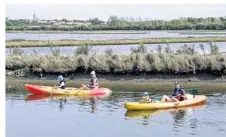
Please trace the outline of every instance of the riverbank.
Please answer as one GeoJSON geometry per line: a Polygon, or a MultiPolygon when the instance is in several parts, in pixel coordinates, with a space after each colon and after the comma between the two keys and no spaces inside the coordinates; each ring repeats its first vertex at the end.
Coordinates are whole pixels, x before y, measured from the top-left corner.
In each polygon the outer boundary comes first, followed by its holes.
{"type": "Polygon", "coordinates": [[[198,37],[178,38],[160,38],[140,39],[132,39],[104,40],[56,40],[52,41],[36,40],[7,40],[6,43],[6,48],[17,47],[48,47],[55,46],[53,47],[62,46],[73,46],[92,45],[92,46],[99,45],[121,45],[138,44],[142,43],[143,44],[155,44],[174,43],[189,43],[208,42],[224,42],[226,41],[226,37],[222,37],[198,37]]]}

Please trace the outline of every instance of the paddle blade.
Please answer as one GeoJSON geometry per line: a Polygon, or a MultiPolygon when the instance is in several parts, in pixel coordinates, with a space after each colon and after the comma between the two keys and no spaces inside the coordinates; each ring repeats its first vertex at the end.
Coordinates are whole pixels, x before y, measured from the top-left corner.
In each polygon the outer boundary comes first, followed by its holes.
{"type": "Polygon", "coordinates": [[[159,101],[162,99],[162,96],[159,96],[152,98],[152,100],[159,101]]]}
{"type": "Polygon", "coordinates": [[[197,95],[198,94],[198,90],[196,89],[190,89],[186,92],[193,95],[197,95]]]}

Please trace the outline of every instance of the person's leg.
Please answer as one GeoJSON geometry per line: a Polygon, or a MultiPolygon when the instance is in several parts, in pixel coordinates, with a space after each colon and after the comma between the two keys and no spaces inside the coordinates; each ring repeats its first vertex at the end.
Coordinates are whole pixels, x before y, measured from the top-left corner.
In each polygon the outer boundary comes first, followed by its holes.
{"type": "Polygon", "coordinates": [[[173,97],[171,99],[172,102],[179,102],[179,100],[177,98],[173,97]]]}
{"type": "Polygon", "coordinates": [[[171,101],[170,97],[169,97],[165,95],[164,94],[161,100],[161,102],[170,102],[171,101]]]}

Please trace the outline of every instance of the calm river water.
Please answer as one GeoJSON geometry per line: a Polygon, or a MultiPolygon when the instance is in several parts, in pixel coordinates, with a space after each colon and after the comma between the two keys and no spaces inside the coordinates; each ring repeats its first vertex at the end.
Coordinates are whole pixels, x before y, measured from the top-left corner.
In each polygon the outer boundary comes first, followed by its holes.
{"type": "Polygon", "coordinates": [[[174,32],[166,31],[125,31],[125,33],[132,32],[134,33],[132,34],[86,34],[77,34],[72,32],[52,33],[39,32],[31,33],[18,32],[16,33],[6,33],[6,40],[20,39],[29,40],[75,40],[98,40],[117,39],[136,39],[149,38],[176,37],[197,37],[216,36],[226,36],[225,30],[224,33],[217,32],[217,33],[210,32],[210,31],[206,33],[195,33],[197,32],[189,33],[183,33],[183,31],[174,32]]]}
{"type": "Polygon", "coordinates": [[[122,137],[126,136],[135,137],[148,137],[152,136],[165,137],[173,137],[177,136],[186,137],[196,137],[194,136],[203,137],[226,137],[226,96],[225,91],[214,93],[210,93],[207,95],[208,99],[205,105],[180,109],[149,111],[127,111],[124,107],[124,103],[130,101],[135,101],[139,99],[140,93],[125,91],[113,91],[112,96],[93,99],[71,98],[62,98],[47,97],[30,95],[25,91],[14,94],[10,93],[6,94],[6,133],[7,137],[51,137],[49,136],[57,137],[61,137],[65,136],[69,137],[73,137],[77,136],[82,137],[122,137]]]}
{"type": "MultiPolygon", "coordinates": [[[[140,45],[138,44],[131,44],[129,45],[99,45],[90,47],[90,52],[93,53],[100,54],[104,54],[107,49],[112,49],[114,53],[118,53],[127,54],[131,53],[131,48],[136,48],[140,45]]],[[[23,49],[24,54],[33,54],[35,53],[39,55],[51,55],[52,53],[50,47],[29,47],[27,48],[21,48],[22,51],[23,49]]],[[[60,50],[60,54],[63,55],[73,55],[75,52],[77,48],[77,46],[67,46],[69,47],[57,47],[57,49],[59,48],[60,50]]],[[[199,47],[200,44],[203,44],[205,48],[205,53],[209,53],[210,51],[210,47],[208,43],[187,43],[185,44],[190,45],[195,45],[195,50],[200,53],[202,53],[201,49],[199,47]]],[[[162,51],[164,52],[167,45],[165,44],[145,44],[147,47],[148,51],[152,51],[157,52],[157,49],[158,45],[162,45],[162,51]]],[[[215,42],[212,44],[216,44],[219,48],[219,51],[222,52],[226,52],[226,42],[215,42]]],[[[186,43],[172,43],[169,45],[171,49],[171,50],[175,51],[182,48],[180,47],[186,43]]],[[[8,55],[13,52],[12,51],[13,49],[6,48],[5,51],[6,55],[8,55]]]]}

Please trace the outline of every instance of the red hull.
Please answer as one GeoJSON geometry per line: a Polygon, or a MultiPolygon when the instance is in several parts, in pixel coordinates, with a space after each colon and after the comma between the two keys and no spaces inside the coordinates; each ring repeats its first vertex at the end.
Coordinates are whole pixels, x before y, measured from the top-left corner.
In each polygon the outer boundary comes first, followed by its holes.
{"type": "MultiPolygon", "coordinates": [[[[25,89],[26,87],[27,91],[33,94],[49,94],[52,93],[47,90],[42,88],[41,87],[43,86],[37,85],[33,85],[25,84],[25,89]]],[[[85,95],[95,96],[107,94],[111,93],[112,92],[108,89],[104,88],[99,88],[91,90],[86,90],[89,91],[85,93],[85,95]]],[[[62,92],[54,92],[51,94],[57,95],[62,94],[62,92]]],[[[69,93],[64,93],[67,94],[71,94],[69,93]]],[[[84,94],[80,94],[83,95],[84,95],[84,94]]]]}

